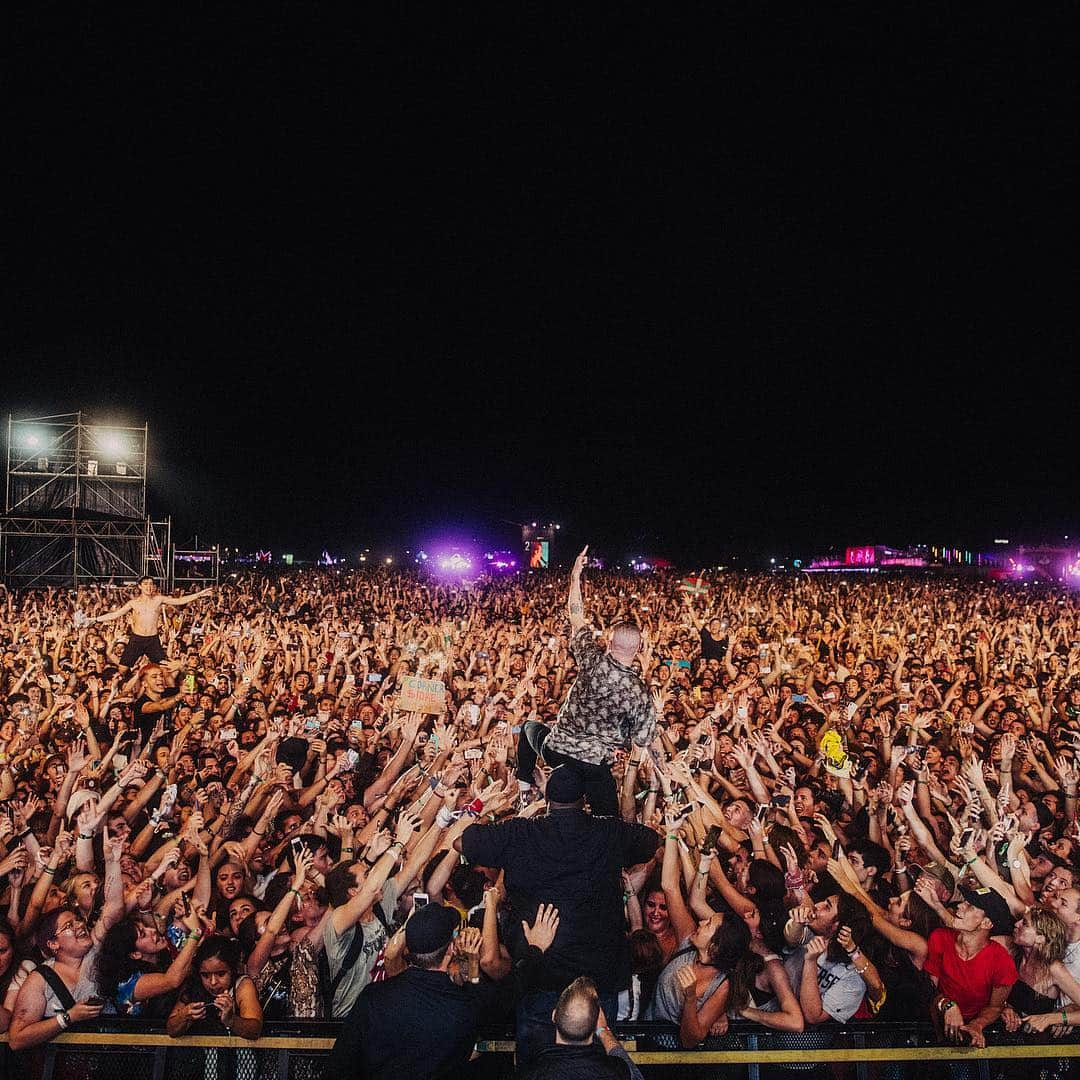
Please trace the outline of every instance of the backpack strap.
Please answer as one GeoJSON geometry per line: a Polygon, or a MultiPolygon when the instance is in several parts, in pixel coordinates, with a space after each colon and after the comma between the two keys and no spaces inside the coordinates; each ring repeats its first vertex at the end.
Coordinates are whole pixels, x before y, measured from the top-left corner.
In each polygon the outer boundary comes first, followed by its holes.
{"type": "Polygon", "coordinates": [[[354,966],[362,951],[364,943],[364,935],[361,927],[358,923],[354,928],[352,939],[336,975],[331,977],[326,947],[319,951],[318,964],[325,1008],[326,1019],[339,1019],[333,1015],[333,1003],[337,988],[350,969],[354,966]]]}
{"type": "Polygon", "coordinates": [[[51,989],[64,1011],[69,1011],[76,1005],[76,1001],[67,986],[53,967],[43,964],[39,964],[34,969],[51,989]]]}

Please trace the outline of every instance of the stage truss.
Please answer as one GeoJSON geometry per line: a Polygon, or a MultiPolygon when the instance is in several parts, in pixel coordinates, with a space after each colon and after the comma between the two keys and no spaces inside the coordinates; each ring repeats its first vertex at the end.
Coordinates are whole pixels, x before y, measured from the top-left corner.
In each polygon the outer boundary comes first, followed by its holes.
{"type": "Polygon", "coordinates": [[[131,584],[144,574],[153,577],[163,589],[171,587],[172,552],[170,519],[152,521],[146,513],[148,428],[85,422],[82,412],[16,420],[9,415],[5,483],[5,514],[0,520],[0,573],[10,587],[58,585],[74,588],[93,583],[131,584]]]}

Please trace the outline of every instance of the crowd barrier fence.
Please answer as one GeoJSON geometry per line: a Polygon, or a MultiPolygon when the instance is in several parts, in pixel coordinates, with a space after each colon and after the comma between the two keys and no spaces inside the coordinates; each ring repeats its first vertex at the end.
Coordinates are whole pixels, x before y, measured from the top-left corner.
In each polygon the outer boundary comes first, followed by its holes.
{"type": "MultiPolygon", "coordinates": [[[[762,1066],[782,1072],[792,1080],[816,1066],[852,1066],[843,1072],[854,1080],[877,1080],[884,1066],[894,1066],[889,1075],[915,1077],[915,1071],[895,1069],[905,1063],[966,1064],[972,1080],[992,1080],[991,1062],[1015,1062],[1010,1071],[1017,1076],[1061,1073],[1060,1064],[1080,1056],[1080,1042],[994,1044],[992,1032],[986,1049],[935,1044],[930,1026],[922,1023],[864,1021],[813,1030],[829,1046],[791,1048],[791,1038],[756,1025],[734,1022],[722,1048],[669,1049],[678,1031],[668,1023],[632,1022],[616,1025],[616,1034],[645,1075],[703,1077],[706,1067],[727,1067],[726,1076],[733,1076],[732,1067],[745,1066],[747,1080],[761,1080],[762,1066]],[[1036,1072],[1037,1061],[1047,1063],[1036,1072]]],[[[207,1036],[168,1037],[161,1022],[112,1020],[65,1033],[38,1050],[20,1054],[0,1046],[0,1080],[322,1080],[322,1064],[332,1050],[340,1024],[298,1021],[267,1025],[260,1040],[207,1036]]],[[[512,1075],[513,1037],[504,1030],[482,1032],[475,1046],[481,1057],[475,1076],[495,1079],[512,1075]]]]}

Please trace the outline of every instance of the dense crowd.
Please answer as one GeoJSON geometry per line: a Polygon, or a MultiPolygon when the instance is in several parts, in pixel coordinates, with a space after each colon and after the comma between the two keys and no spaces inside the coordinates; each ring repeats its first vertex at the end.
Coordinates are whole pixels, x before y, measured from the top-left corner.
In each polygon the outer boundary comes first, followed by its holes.
{"type": "Polygon", "coordinates": [[[772,1031],[775,1046],[828,1046],[830,1024],[858,1018],[929,1018],[945,1041],[1069,1040],[1080,1015],[1080,870],[1077,798],[1080,727],[1080,603],[1066,592],[963,580],[719,575],[686,592],[677,577],[584,573],[580,557],[571,579],[540,573],[453,587],[397,572],[302,572],[282,577],[240,577],[205,594],[162,599],[148,580],[132,589],[39,590],[0,594],[0,1024],[18,1053],[110,1013],[164,1019],[170,1035],[228,1033],[255,1039],[266,1021],[295,1017],[345,1019],[339,1046],[423,1076],[465,1060],[480,1019],[516,1021],[521,1067],[540,1077],[553,1049],[633,1075],[609,1026],[625,1018],[669,1021],[671,1046],[736,1046],[729,1020],[742,1017],[772,1031]],[[445,698],[421,713],[399,707],[412,676],[443,684],[445,698]],[[441,1017],[419,1036],[407,1019],[441,1017]]]}

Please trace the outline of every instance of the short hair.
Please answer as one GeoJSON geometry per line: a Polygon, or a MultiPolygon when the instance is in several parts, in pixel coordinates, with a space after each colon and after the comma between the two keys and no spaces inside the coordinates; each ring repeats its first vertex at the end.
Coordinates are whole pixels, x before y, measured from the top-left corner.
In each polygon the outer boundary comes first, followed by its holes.
{"type": "Polygon", "coordinates": [[[414,967],[425,970],[429,970],[439,967],[448,951],[454,944],[452,939],[447,945],[431,952],[425,953],[408,953],[408,963],[414,967]]]}
{"type": "Polygon", "coordinates": [[[640,646],[642,637],[639,627],[634,622],[624,621],[613,626],[611,644],[620,650],[636,652],[640,646]]]}
{"type": "Polygon", "coordinates": [[[861,855],[864,867],[868,868],[874,868],[878,871],[874,879],[879,881],[892,865],[891,858],[887,850],[875,842],[867,838],[859,838],[849,845],[847,851],[848,855],[857,853],[861,855]]]}
{"type": "Polygon", "coordinates": [[[356,864],[356,860],[349,860],[336,863],[325,876],[325,886],[330,906],[336,908],[346,904],[350,898],[350,890],[356,887],[357,882],[352,870],[356,864]]]}
{"type": "Polygon", "coordinates": [[[588,977],[578,977],[563,990],[558,999],[555,1010],[554,1021],[557,1032],[567,1043],[583,1043],[591,1041],[596,1029],[600,1010],[599,994],[595,985],[588,977]]]}
{"type": "Polygon", "coordinates": [[[54,955],[53,950],[48,947],[48,942],[57,938],[56,926],[59,919],[63,914],[72,914],[71,908],[64,906],[60,906],[40,917],[35,935],[35,943],[40,952],[48,958],[54,955]]]}

